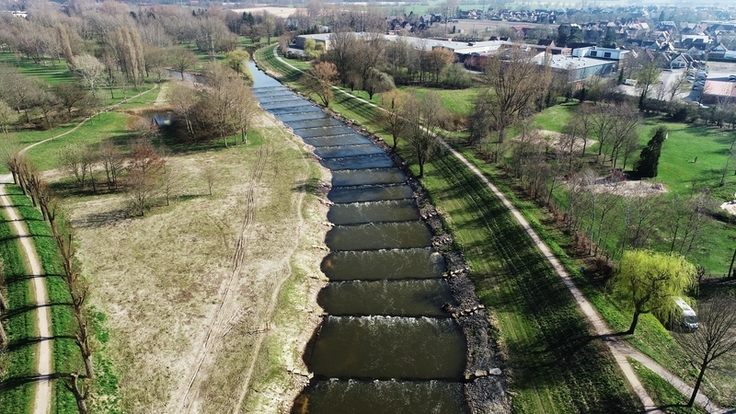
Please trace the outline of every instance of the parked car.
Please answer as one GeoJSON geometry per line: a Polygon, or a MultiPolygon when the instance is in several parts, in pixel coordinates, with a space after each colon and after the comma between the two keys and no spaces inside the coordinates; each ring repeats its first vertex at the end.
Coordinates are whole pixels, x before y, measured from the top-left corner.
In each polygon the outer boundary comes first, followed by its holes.
{"type": "Polygon", "coordinates": [[[694,331],[698,329],[699,326],[696,313],[681,297],[674,297],[673,299],[676,305],[678,319],[681,325],[690,331],[694,331]]]}
{"type": "Polygon", "coordinates": [[[729,81],[736,81],[736,74],[732,74],[728,76],[729,81]]]}

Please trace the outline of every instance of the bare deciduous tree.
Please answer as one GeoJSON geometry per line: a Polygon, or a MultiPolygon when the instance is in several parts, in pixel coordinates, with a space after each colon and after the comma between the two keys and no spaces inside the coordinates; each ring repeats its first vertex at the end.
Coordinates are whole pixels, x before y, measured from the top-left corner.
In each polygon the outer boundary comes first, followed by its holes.
{"type": "Polygon", "coordinates": [[[105,77],[105,65],[95,57],[86,54],[74,57],[75,65],[73,73],[81,79],[84,84],[89,88],[93,96],[96,97],[96,91],[98,87],[103,81],[105,77]]]}
{"type": "Polygon", "coordinates": [[[493,160],[498,161],[498,149],[506,137],[506,130],[524,115],[537,109],[546,95],[551,81],[551,71],[548,65],[539,65],[534,59],[536,55],[518,47],[513,47],[505,53],[492,56],[486,62],[483,68],[483,79],[487,89],[478,94],[473,115],[470,119],[475,121],[475,126],[471,126],[471,135],[476,135],[476,139],[481,139],[488,135],[489,131],[494,131],[497,135],[497,150],[493,160]]]}
{"type": "Polygon", "coordinates": [[[118,176],[123,167],[123,162],[124,158],[122,152],[111,140],[108,139],[101,142],[98,148],[98,157],[105,171],[106,181],[109,190],[116,190],[118,176]]]}
{"type": "Polygon", "coordinates": [[[198,61],[197,56],[192,52],[190,50],[179,47],[172,47],[167,50],[167,60],[176,71],[180,72],[183,80],[185,71],[194,66],[198,61]]]}
{"type": "Polygon", "coordinates": [[[420,101],[416,98],[412,97],[406,104],[404,108],[404,117],[408,123],[406,130],[406,138],[419,167],[419,177],[423,177],[425,164],[435,152],[438,148],[437,135],[440,127],[444,121],[444,109],[439,95],[434,92],[427,92],[420,101]]]}
{"type": "Polygon", "coordinates": [[[16,122],[18,117],[11,107],[4,101],[0,100],[0,130],[6,134],[8,134],[9,130],[9,126],[16,122]]]}
{"type": "Polygon", "coordinates": [[[186,135],[190,140],[194,138],[194,130],[193,123],[194,115],[192,111],[195,104],[199,98],[197,91],[187,85],[177,83],[170,89],[169,100],[172,104],[176,113],[176,118],[179,118],[184,125],[184,130],[186,131],[186,135]]]}
{"type": "Polygon", "coordinates": [[[209,117],[212,122],[211,126],[219,139],[223,140],[224,146],[228,146],[227,137],[239,132],[243,141],[245,141],[245,136],[253,110],[253,98],[248,87],[238,73],[227,67],[218,64],[208,63],[203,69],[203,75],[206,79],[207,87],[199,107],[203,110],[209,111],[207,115],[200,111],[200,115],[209,117]]]}
{"type": "Polygon", "coordinates": [[[685,92],[689,89],[689,85],[687,81],[687,72],[683,70],[683,73],[678,76],[674,78],[673,82],[668,83],[668,87],[669,101],[672,101],[677,95],[685,92]]]}
{"type": "Polygon", "coordinates": [[[84,188],[86,181],[87,167],[86,150],[83,144],[78,144],[70,143],[60,149],[59,156],[61,163],[68,173],[74,176],[80,188],[84,188]]]}
{"type": "Polygon", "coordinates": [[[693,332],[683,333],[674,335],[675,339],[682,345],[682,349],[687,353],[691,361],[699,370],[694,389],[687,406],[693,406],[707,369],[716,361],[725,356],[736,352],[736,297],[729,295],[720,294],[699,303],[698,310],[699,328],[693,332]]]}
{"type": "Polygon", "coordinates": [[[212,190],[217,181],[218,181],[219,173],[218,169],[213,165],[207,165],[202,172],[202,176],[207,186],[208,190],[208,195],[212,196],[212,190]]]}
{"type": "Polygon", "coordinates": [[[385,110],[381,119],[384,127],[391,135],[393,139],[392,147],[396,149],[400,137],[407,126],[406,121],[403,116],[404,109],[409,96],[394,88],[393,90],[381,95],[381,107],[385,110]]]}
{"type": "Polygon", "coordinates": [[[333,97],[333,92],[332,87],[337,81],[339,77],[335,64],[328,62],[319,62],[308,70],[301,78],[307,92],[316,94],[321,100],[325,107],[328,107],[333,97]]]}
{"type": "Polygon", "coordinates": [[[140,215],[144,215],[146,210],[149,206],[150,200],[155,194],[159,186],[165,163],[165,160],[160,157],[151,144],[144,141],[136,141],[131,146],[131,154],[132,158],[129,162],[127,167],[128,175],[126,183],[128,194],[132,201],[134,211],[140,215]]]}

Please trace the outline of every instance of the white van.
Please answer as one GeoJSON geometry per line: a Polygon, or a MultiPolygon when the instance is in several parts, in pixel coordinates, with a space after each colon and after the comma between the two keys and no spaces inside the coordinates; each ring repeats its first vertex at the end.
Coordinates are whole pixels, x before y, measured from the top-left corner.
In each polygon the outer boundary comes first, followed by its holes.
{"type": "Polygon", "coordinates": [[[697,316],[694,310],[680,297],[674,297],[675,304],[677,305],[677,314],[676,320],[679,320],[682,325],[689,330],[693,331],[698,329],[699,325],[697,320],[697,316]]]}
{"type": "Polygon", "coordinates": [[[634,86],[636,86],[637,82],[637,80],[635,79],[625,79],[624,82],[625,85],[634,86]]]}

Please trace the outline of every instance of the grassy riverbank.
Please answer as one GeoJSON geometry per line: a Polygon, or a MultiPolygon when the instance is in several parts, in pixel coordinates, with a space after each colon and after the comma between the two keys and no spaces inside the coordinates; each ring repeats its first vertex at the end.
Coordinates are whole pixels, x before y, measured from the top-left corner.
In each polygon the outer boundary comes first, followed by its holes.
{"type": "MultiPolygon", "coordinates": [[[[638,403],[628,389],[611,356],[602,344],[591,337],[586,321],[562,283],[522,229],[500,202],[485,186],[453,157],[444,153],[426,165],[426,176],[422,181],[455,237],[457,248],[463,251],[472,269],[471,274],[481,301],[489,308],[499,334],[498,340],[507,359],[515,412],[617,412],[638,410],[638,403]]],[[[382,128],[375,121],[381,117],[375,108],[337,93],[332,109],[380,134],[382,128]]],[[[295,72],[273,58],[269,48],[259,55],[275,71],[285,70],[287,81],[299,78],[295,72]]],[[[413,159],[407,148],[400,144],[400,154],[406,159],[413,159]]]]}

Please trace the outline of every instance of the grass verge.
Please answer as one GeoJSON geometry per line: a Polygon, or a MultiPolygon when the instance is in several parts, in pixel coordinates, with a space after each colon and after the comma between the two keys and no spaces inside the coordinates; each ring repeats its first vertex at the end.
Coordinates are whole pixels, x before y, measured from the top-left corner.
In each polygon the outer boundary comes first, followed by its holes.
{"type": "Polygon", "coordinates": [[[655,373],[647,368],[637,361],[629,358],[629,362],[639,378],[642,385],[653,400],[657,406],[669,413],[684,414],[706,414],[705,410],[698,406],[688,407],[686,405],[690,396],[686,397],[670,384],[655,373]]]}

